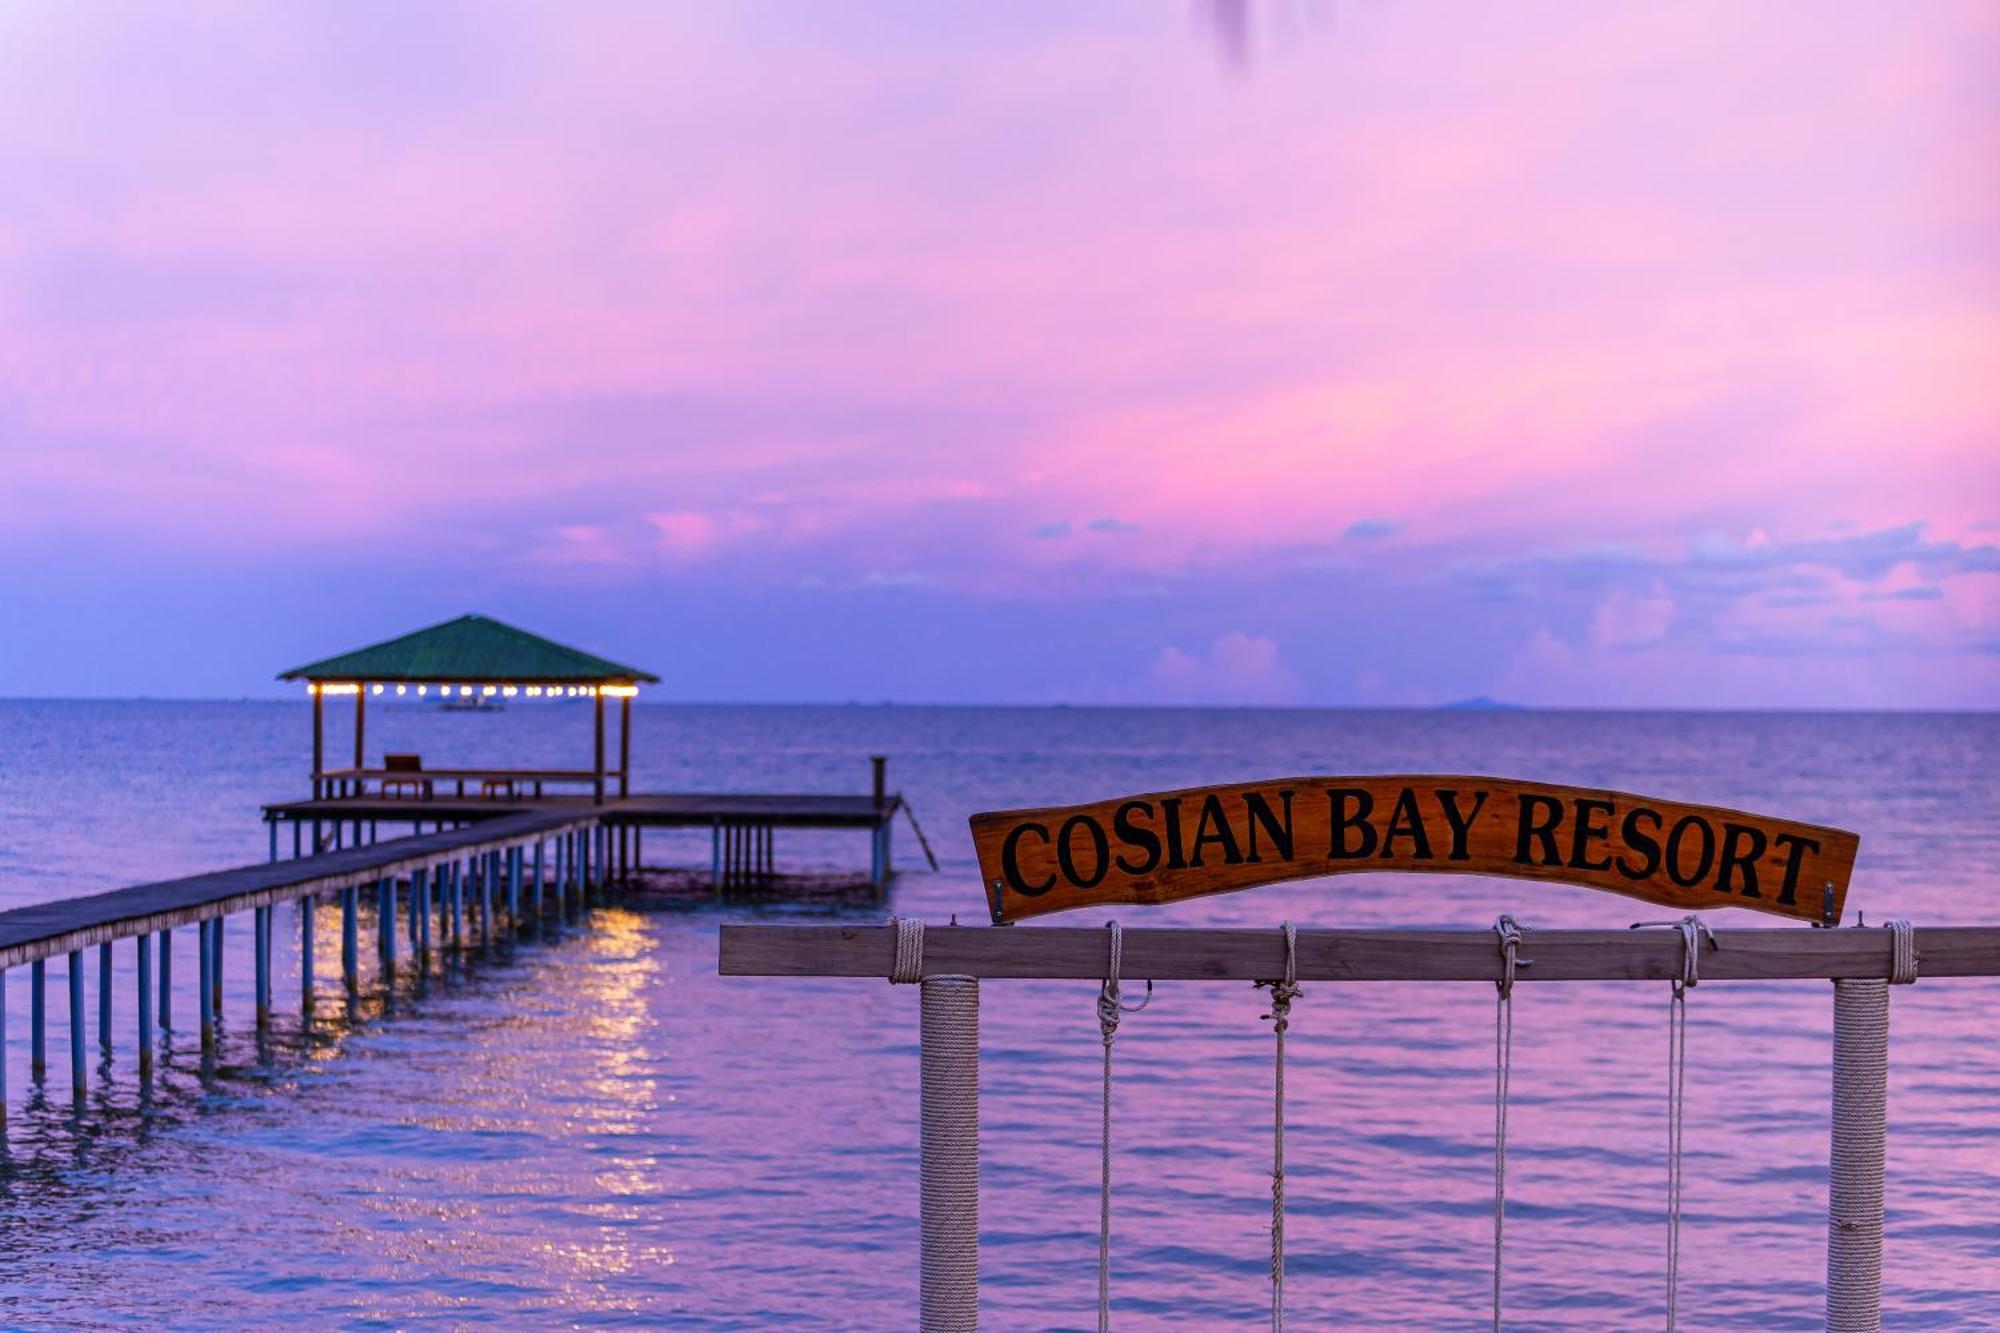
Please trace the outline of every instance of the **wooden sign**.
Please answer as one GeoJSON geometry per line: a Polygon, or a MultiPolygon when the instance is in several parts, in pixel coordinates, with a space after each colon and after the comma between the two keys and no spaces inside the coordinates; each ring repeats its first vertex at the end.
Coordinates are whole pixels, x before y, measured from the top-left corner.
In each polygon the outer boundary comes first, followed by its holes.
{"type": "Polygon", "coordinates": [[[994,922],[1004,923],[1055,911],[1115,903],[1162,903],[1294,879],[1368,871],[1476,874],[1556,881],[1599,888],[1685,911],[1733,905],[1823,924],[1838,924],[1858,847],[1855,833],[1719,808],[1687,805],[1617,792],[1477,777],[1369,776],[1300,778],[1151,794],[1073,807],[975,814],[970,823],[994,922]]]}

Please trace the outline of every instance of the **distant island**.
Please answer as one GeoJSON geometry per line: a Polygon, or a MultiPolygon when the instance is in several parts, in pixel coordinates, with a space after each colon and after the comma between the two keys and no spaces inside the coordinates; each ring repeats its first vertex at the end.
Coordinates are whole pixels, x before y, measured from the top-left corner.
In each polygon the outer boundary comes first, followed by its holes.
{"type": "Polygon", "coordinates": [[[1482,695],[1478,695],[1464,699],[1446,703],[1436,706],[1441,711],[1521,711],[1525,706],[1501,701],[1482,695]]]}

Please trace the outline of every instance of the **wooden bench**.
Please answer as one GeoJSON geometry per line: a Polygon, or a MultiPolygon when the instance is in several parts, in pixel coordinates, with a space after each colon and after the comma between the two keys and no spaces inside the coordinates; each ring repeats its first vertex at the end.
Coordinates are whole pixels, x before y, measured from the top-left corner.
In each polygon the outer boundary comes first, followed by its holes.
{"type": "Polygon", "coordinates": [[[380,780],[382,794],[386,797],[394,791],[409,791],[418,797],[428,799],[432,794],[432,784],[429,778],[422,775],[421,757],[416,754],[385,754],[384,759],[384,773],[380,780]]]}

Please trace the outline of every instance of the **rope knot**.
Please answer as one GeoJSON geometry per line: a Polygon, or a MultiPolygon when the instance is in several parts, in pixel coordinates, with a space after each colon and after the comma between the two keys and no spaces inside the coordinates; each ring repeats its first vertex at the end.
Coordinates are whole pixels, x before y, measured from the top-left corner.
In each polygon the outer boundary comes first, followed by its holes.
{"type": "Polygon", "coordinates": [[[1518,958],[1518,949],[1524,938],[1525,930],[1512,915],[1502,914],[1497,919],[1493,928],[1498,938],[1503,958],[1503,973],[1496,985],[1502,999],[1510,998],[1516,976],[1516,968],[1532,966],[1532,960],[1518,958]]]}
{"type": "Polygon", "coordinates": [[[1273,1022],[1276,1033],[1282,1034],[1287,1030],[1292,1002],[1304,994],[1296,981],[1297,967],[1296,954],[1297,928],[1287,921],[1282,927],[1285,949],[1284,973],[1281,979],[1254,982],[1253,987],[1271,989],[1271,1012],[1261,1017],[1273,1022]]]}
{"type": "Polygon", "coordinates": [[[1122,929],[1116,921],[1107,922],[1109,937],[1107,970],[1097,1002],[1097,1010],[1103,1043],[1107,1048],[1112,1044],[1122,1015],[1141,1011],[1151,1002],[1153,986],[1151,979],[1146,982],[1146,996],[1136,1004],[1124,1004],[1121,998],[1120,978],[1122,967],[1122,929]]]}
{"type": "Polygon", "coordinates": [[[1634,922],[1631,928],[1672,928],[1681,935],[1683,942],[1681,975],[1673,979],[1673,992],[1676,999],[1684,995],[1685,991],[1698,985],[1700,944],[1705,939],[1711,952],[1719,950],[1720,945],[1712,930],[1700,916],[1691,913],[1675,922],[1634,922]]]}

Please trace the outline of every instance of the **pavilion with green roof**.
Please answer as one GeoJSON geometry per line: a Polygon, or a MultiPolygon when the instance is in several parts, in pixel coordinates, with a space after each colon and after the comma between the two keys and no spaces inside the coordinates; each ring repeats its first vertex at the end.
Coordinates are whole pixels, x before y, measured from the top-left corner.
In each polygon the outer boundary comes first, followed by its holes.
{"type": "Polygon", "coordinates": [[[597,802],[603,802],[607,778],[616,777],[621,797],[629,792],[630,706],[641,684],[658,684],[658,676],[548,639],[482,615],[470,614],[419,631],[281,672],[278,680],[306,680],[313,704],[313,796],[362,796],[373,781],[384,796],[396,793],[429,797],[438,781],[479,783],[481,795],[514,797],[525,784],[539,796],[545,783],[589,783],[597,802]],[[382,769],[368,769],[365,760],[366,699],[389,692],[475,706],[499,699],[588,697],[594,701],[594,766],[589,770],[449,769],[423,768],[417,756],[388,756],[382,769]],[[354,760],[351,768],[327,769],[324,742],[324,701],[329,694],[354,696],[354,760]],[[620,700],[618,768],[607,769],[604,699],[620,700]]]}

